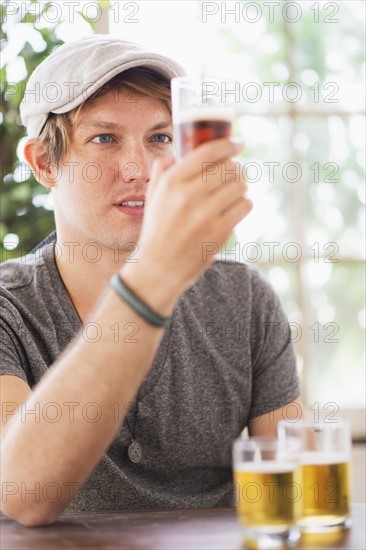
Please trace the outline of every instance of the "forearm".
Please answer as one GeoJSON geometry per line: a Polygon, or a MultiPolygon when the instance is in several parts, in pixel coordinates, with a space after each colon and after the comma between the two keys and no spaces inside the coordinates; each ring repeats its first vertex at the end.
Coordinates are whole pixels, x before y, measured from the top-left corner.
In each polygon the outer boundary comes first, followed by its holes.
{"type": "MultiPolygon", "coordinates": [[[[57,422],[51,422],[41,415],[38,423],[32,414],[23,420],[18,412],[9,423],[1,452],[2,483],[28,484],[31,489],[38,482],[41,498],[38,503],[33,500],[22,502],[20,493],[9,496],[6,502],[2,501],[2,510],[22,523],[30,525],[51,522],[65,507],[70,499],[70,483],[76,484],[77,491],[93,470],[114,438],[125,413],[127,404],[132,400],[152,363],[164,331],[148,325],[117,297],[112,291],[108,291],[89,321],[97,324],[101,339],[94,343],[87,342],[80,337],[51,368],[26,402],[27,410],[38,406],[41,411],[51,403],[55,403],[60,414],[57,422]],[[129,323],[136,323],[138,330],[136,337],[138,342],[115,342],[115,332],[111,327],[124,327],[129,323]],[[49,482],[57,483],[62,493],[56,502],[46,502],[42,488],[49,482]],[[82,413],[88,403],[96,403],[100,413],[97,421],[91,422],[82,413]],[[73,418],[69,418],[70,408],[74,403],[73,418]],[[116,408],[121,413],[117,423],[115,417],[116,408]]],[[[139,262],[127,265],[122,270],[128,286],[161,315],[169,315],[181,294],[192,285],[214,260],[212,256],[207,259],[202,258],[202,244],[208,242],[225,243],[235,226],[251,209],[251,202],[244,198],[245,184],[232,176],[221,182],[220,169],[207,185],[202,185],[202,162],[217,162],[226,168],[226,161],[242,148],[223,138],[204,144],[187,155],[185,159],[175,166],[169,158],[156,159],[147,190],[144,219],[139,240],[139,262]]]]}
{"type": "MultiPolygon", "coordinates": [[[[19,491],[12,495],[10,490],[5,503],[3,494],[2,507],[5,513],[24,523],[33,524],[47,517],[51,522],[66,506],[73,495],[73,491],[78,492],[113,440],[127,410],[152,363],[164,331],[151,326],[138,317],[112,290],[108,290],[89,321],[96,324],[100,338],[96,343],[87,342],[80,334],[74,344],[70,346],[39,383],[26,403],[23,414],[18,413],[12,420],[4,439],[1,454],[1,468],[2,488],[20,486],[31,489],[38,485],[40,498],[38,503],[30,494],[24,503],[19,491]],[[52,482],[59,488],[60,498],[55,502],[47,501],[43,496],[42,488],[52,482]],[[125,327],[129,322],[136,332],[129,342],[124,336],[124,331],[120,330],[119,339],[110,327],[125,327]],[[57,410],[57,422],[50,421],[48,415],[42,414],[52,402],[52,416],[57,410]]],[[[166,315],[171,311],[175,301],[169,293],[158,292],[150,305],[166,315]]],[[[148,286],[144,285],[145,292],[149,293],[148,286]]]]}

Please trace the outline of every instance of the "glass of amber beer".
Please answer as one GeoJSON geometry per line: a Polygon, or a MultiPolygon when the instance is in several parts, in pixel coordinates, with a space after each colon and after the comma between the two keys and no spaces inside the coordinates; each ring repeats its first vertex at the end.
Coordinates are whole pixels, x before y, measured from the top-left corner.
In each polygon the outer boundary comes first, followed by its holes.
{"type": "Polygon", "coordinates": [[[298,523],[303,532],[317,533],[344,529],[350,527],[350,463],[351,441],[349,425],[341,420],[330,422],[323,421],[315,422],[300,420],[295,422],[283,421],[279,422],[278,427],[279,440],[285,441],[289,438],[298,437],[302,442],[302,449],[300,454],[301,470],[301,486],[302,490],[300,519],[298,523]]]}
{"type": "Polygon", "coordinates": [[[232,125],[235,109],[235,82],[221,79],[216,77],[204,76],[200,77],[174,77],[171,82],[172,98],[172,112],[174,131],[174,141],[176,156],[178,160],[188,152],[206,141],[230,136],[232,131],[232,125]]]}
{"type": "Polygon", "coordinates": [[[301,491],[299,480],[299,457],[300,443],[296,438],[292,439],[287,438],[283,444],[277,438],[258,437],[251,438],[239,438],[234,442],[233,451],[235,498],[238,517],[244,528],[244,541],[245,547],[262,549],[289,548],[295,547],[300,537],[300,530],[297,524],[301,491]]]}

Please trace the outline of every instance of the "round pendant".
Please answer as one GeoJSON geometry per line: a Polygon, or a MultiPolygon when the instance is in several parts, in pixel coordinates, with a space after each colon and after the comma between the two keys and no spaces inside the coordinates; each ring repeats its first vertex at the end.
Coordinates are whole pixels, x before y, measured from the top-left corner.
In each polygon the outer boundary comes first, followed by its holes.
{"type": "Polygon", "coordinates": [[[135,463],[139,463],[141,461],[142,457],[142,448],[140,444],[136,441],[132,441],[128,448],[128,455],[131,461],[135,463]]]}

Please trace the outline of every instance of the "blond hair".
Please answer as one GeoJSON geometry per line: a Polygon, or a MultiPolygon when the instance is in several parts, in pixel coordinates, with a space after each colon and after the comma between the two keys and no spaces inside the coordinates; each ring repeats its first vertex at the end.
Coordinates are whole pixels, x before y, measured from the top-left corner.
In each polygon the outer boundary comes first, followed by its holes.
{"type": "Polygon", "coordinates": [[[50,113],[50,114],[38,138],[40,142],[46,146],[48,161],[49,164],[59,165],[61,160],[68,150],[70,146],[72,131],[79,119],[81,114],[85,108],[109,92],[113,92],[118,95],[122,91],[128,91],[132,95],[141,95],[159,99],[163,102],[171,115],[170,82],[148,68],[143,67],[127,69],[126,71],[117,75],[101,87],[80,105],[67,113],[59,114],[50,113]]]}

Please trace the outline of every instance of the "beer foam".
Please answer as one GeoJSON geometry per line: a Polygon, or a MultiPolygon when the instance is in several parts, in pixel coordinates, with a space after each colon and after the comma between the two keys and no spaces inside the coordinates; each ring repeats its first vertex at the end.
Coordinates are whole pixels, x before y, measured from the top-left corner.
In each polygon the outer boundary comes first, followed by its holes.
{"type": "Polygon", "coordinates": [[[236,472],[250,473],[257,474],[276,474],[293,472],[298,466],[292,462],[280,462],[273,460],[267,460],[269,461],[257,462],[243,462],[236,464],[234,468],[236,472]]]}
{"type": "Polygon", "coordinates": [[[215,107],[209,107],[204,109],[191,109],[183,111],[178,114],[173,112],[173,119],[175,124],[192,123],[200,121],[221,121],[232,122],[233,116],[233,107],[223,107],[219,108],[215,107]]]}
{"type": "Polygon", "coordinates": [[[350,457],[347,453],[343,452],[324,452],[308,451],[302,453],[300,459],[302,465],[331,465],[335,464],[346,463],[350,461],[350,457]]]}

